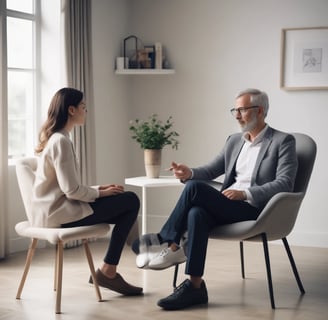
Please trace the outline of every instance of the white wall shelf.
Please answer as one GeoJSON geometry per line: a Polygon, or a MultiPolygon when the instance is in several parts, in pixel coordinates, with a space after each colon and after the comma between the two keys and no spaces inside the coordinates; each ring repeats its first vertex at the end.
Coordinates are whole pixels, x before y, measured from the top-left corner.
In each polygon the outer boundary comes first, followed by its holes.
{"type": "Polygon", "coordinates": [[[124,69],[122,70],[117,70],[116,69],[115,74],[120,75],[165,75],[174,74],[176,70],[172,69],[124,69]]]}

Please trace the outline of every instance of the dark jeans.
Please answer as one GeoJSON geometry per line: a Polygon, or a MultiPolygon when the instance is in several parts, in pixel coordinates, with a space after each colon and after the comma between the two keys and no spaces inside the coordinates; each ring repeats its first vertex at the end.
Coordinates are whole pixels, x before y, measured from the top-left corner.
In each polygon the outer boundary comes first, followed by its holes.
{"type": "Polygon", "coordinates": [[[187,183],[175,207],[167,221],[161,229],[160,234],[163,242],[174,242],[179,244],[182,236],[187,230],[188,234],[187,259],[185,273],[194,276],[203,276],[209,232],[213,227],[226,224],[248,220],[256,220],[260,212],[258,208],[251,206],[248,202],[242,201],[229,200],[219,191],[204,182],[190,179],[187,183]]]}
{"type": "Polygon", "coordinates": [[[132,192],[125,192],[117,195],[99,198],[95,202],[89,203],[93,210],[94,213],[78,221],[63,224],[62,227],[70,227],[91,225],[103,223],[115,224],[107,251],[103,261],[106,263],[116,265],[118,264],[128,235],[137,217],[140,205],[140,202],[136,194],[132,192]]]}

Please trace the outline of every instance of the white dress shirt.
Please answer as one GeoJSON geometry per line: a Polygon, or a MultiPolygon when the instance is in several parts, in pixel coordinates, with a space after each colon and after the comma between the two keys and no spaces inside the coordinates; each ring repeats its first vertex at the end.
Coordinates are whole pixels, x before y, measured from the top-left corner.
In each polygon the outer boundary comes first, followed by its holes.
{"type": "Polygon", "coordinates": [[[250,187],[252,174],[255,167],[256,162],[261,146],[264,134],[268,127],[267,124],[264,129],[257,135],[254,141],[250,141],[247,133],[244,134],[243,138],[245,142],[241,150],[236,163],[236,174],[235,181],[228,189],[240,190],[245,192],[247,197],[247,201],[252,204],[252,196],[248,189],[250,187]]]}

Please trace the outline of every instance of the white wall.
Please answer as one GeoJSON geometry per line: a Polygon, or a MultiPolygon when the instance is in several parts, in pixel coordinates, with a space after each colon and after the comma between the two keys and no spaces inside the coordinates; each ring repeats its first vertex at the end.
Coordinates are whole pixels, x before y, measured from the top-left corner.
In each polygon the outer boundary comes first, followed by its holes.
{"type": "Polygon", "coordinates": [[[124,177],[127,173],[128,163],[127,142],[129,138],[126,128],[129,119],[128,114],[130,107],[129,83],[129,78],[117,78],[114,74],[115,57],[121,55],[121,42],[128,32],[129,18],[129,1],[125,0],[120,1],[114,0],[99,0],[97,1],[92,1],[92,22],[93,64],[92,68],[94,76],[94,100],[96,131],[96,151],[97,183],[105,183],[112,182],[124,184],[124,177]]]}
{"type": "MultiPolygon", "coordinates": [[[[282,28],[328,26],[328,0],[272,0],[268,1],[256,0],[243,1],[233,0],[134,0],[123,3],[131,7],[126,29],[113,30],[113,23],[120,17],[124,20],[120,1],[115,1],[119,13],[105,12],[106,8],[114,9],[114,0],[110,5],[102,1],[93,1],[95,33],[100,33],[101,37],[94,47],[101,70],[95,69],[95,87],[102,86],[96,92],[96,106],[100,113],[97,117],[98,139],[98,177],[109,178],[144,174],[142,152],[129,135],[126,118],[145,117],[155,112],[163,117],[173,115],[177,129],[181,134],[179,151],[164,149],[163,168],[173,159],[192,165],[199,165],[211,159],[221,147],[227,135],[239,128],[227,110],[234,104],[234,96],[238,91],[247,87],[257,87],[268,92],[272,105],[266,122],[280,130],[309,133],[318,143],[318,154],[310,186],[293,233],[289,236],[291,243],[312,246],[328,246],[326,191],[321,182],[327,180],[325,138],[325,119],[328,114],[328,91],[310,91],[288,92],[279,89],[280,63],[280,37],[282,28]],[[134,33],[146,43],[162,42],[167,50],[167,56],[177,73],[172,76],[140,76],[126,77],[113,75],[114,58],[119,52],[120,40],[134,33]],[[108,130],[107,149],[100,130],[108,130]],[[100,45],[106,47],[106,58],[100,45]],[[119,169],[115,163],[123,164],[119,169]]],[[[160,196],[170,200],[177,196],[164,190],[159,194],[153,194],[154,203],[150,203],[151,210],[168,215],[172,204],[163,210],[157,203],[160,196]]]]}

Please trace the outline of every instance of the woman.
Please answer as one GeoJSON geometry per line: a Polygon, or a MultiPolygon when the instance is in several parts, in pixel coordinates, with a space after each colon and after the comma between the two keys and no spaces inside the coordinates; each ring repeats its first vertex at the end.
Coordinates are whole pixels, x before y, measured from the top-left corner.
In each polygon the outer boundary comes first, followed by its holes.
{"type": "Polygon", "coordinates": [[[142,288],[129,285],[117,272],[117,268],[123,248],[130,230],[136,220],[140,204],[138,197],[133,192],[124,192],[123,186],[112,184],[93,187],[82,185],[79,178],[77,161],[69,134],[75,126],[84,125],[87,111],[82,92],[72,88],[62,88],[53,96],[48,112],[48,117],[41,129],[39,137],[39,143],[36,149],[39,159],[33,191],[33,209],[36,214],[33,222],[35,226],[54,227],[70,227],[92,225],[102,223],[115,224],[103,264],[96,272],[99,285],[120,293],[124,295],[138,295],[142,293],[142,288]]]}

